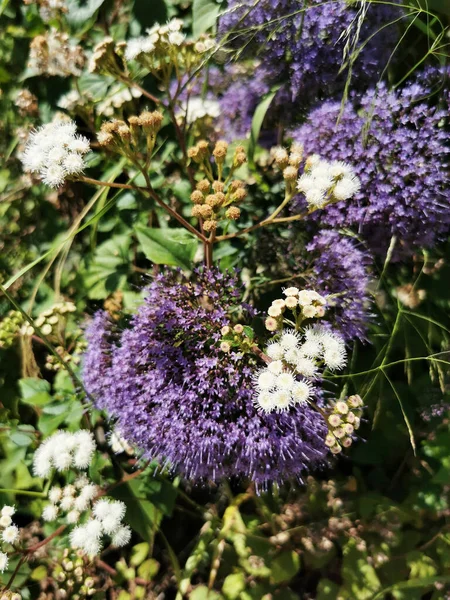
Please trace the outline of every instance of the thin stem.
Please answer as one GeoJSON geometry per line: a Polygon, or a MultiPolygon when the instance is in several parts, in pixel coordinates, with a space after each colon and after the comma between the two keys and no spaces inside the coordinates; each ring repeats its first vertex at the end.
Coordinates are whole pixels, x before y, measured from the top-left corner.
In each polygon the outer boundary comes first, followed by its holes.
{"type": "Polygon", "coordinates": [[[124,189],[138,191],[142,192],[147,190],[147,188],[133,185],[129,184],[124,184],[99,180],[83,176],[78,179],[85,183],[97,186],[101,186],[106,187],[124,189]]]}
{"type": "Polygon", "coordinates": [[[26,548],[24,552],[27,554],[31,554],[35,552],[42,547],[51,541],[65,531],[67,525],[62,525],[56,529],[54,533],[53,533],[43,540],[35,545],[28,548],[26,548]]]}
{"type": "Polygon", "coordinates": [[[133,87],[138,90],[146,97],[151,100],[156,104],[163,104],[161,100],[156,97],[135,82],[129,79],[125,76],[120,76],[119,79],[124,83],[130,87],[133,87]]]}
{"type": "Polygon", "coordinates": [[[3,589],[2,592],[6,592],[11,586],[22,565],[24,564],[26,560],[25,556],[22,556],[19,561],[14,570],[9,580],[3,589]]]}
{"type": "Polygon", "coordinates": [[[5,493],[5,494],[9,493],[11,494],[28,496],[32,497],[45,498],[46,494],[43,492],[37,492],[26,490],[21,490],[4,488],[0,488],[0,493],[5,493]]]}
{"type": "MultiPolygon", "coordinates": [[[[215,238],[215,242],[218,242],[239,237],[260,228],[268,225],[294,221],[303,219],[311,213],[307,212],[305,213],[301,213],[290,217],[274,218],[269,217],[258,223],[245,229],[231,234],[219,236],[215,238]]],[[[278,208],[274,213],[278,214],[278,208]]]]}

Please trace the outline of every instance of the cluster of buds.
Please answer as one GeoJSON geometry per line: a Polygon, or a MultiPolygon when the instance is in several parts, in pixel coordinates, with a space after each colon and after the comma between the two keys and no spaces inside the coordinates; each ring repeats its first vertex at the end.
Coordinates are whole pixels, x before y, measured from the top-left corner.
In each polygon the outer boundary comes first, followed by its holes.
{"type": "Polygon", "coordinates": [[[141,146],[143,139],[145,141],[147,157],[150,157],[156,141],[156,137],[161,127],[163,119],[163,115],[157,111],[144,111],[138,116],[132,116],[128,118],[128,124],[124,121],[116,119],[103,123],[97,137],[100,146],[112,149],[125,156],[134,156],[141,146]]]}
{"type": "Polygon", "coordinates": [[[37,97],[33,94],[27,89],[21,89],[18,93],[15,100],[15,105],[19,110],[20,115],[23,116],[29,115],[30,116],[35,116],[39,113],[38,101],[37,97]]]}
{"type": "Polygon", "coordinates": [[[163,25],[156,24],[151,28],[146,30],[146,35],[126,41],[117,45],[117,52],[123,51],[126,62],[135,60],[157,75],[167,75],[172,67],[183,68],[189,71],[197,66],[205,59],[205,55],[216,47],[215,41],[207,35],[201,35],[197,40],[187,40],[186,35],[182,33],[183,23],[180,19],[175,18],[163,25]]]}
{"type": "Polygon", "coordinates": [[[298,178],[299,168],[303,158],[303,145],[295,143],[291,145],[290,153],[284,148],[280,147],[276,147],[271,150],[271,155],[277,167],[282,171],[288,193],[291,194],[295,193],[295,183],[298,178]]]}
{"type": "Polygon", "coordinates": [[[59,334],[65,327],[67,319],[67,315],[76,311],[75,304],[70,301],[66,302],[65,301],[54,304],[51,308],[44,311],[38,316],[34,322],[34,327],[26,322],[23,326],[20,331],[22,335],[32,336],[35,332],[35,328],[39,328],[40,332],[47,337],[52,337],[58,339],[59,334]]]}
{"type": "Polygon", "coordinates": [[[18,311],[10,311],[0,323],[0,348],[5,349],[11,347],[14,341],[22,327],[24,322],[24,318],[22,314],[18,311]]]}
{"type": "Polygon", "coordinates": [[[326,438],[325,443],[333,454],[338,454],[345,448],[352,446],[354,433],[359,428],[362,414],[363,401],[359,395],[353,395],[344,400],[338,400],[335,404],[327,419],[328,431],[326,438]]]}
{"type": "Polygon", "coordinates": [[[44,509],[42,515],[43,519],[48,522],[55,521],[61,514],[65,514],[67,523],[72,524],[78,523],[82,513],[91,509],[91,503],[98,493],[97,486],[88,480],[87,476],[80,476],[73,484],[69,484],[62,488],[58,486],[53,486],[49,491],[48,497],[50,502],[44,509]]]}
{"type": "Polygon", "coordinates": [[[70,43],[69,36],[65,33],[51,29],[44,34],[34,37],[31,43],[29,56],[28,67],[38,74],[62,76],[64,77],[71,75],[80,76],[85,62],[85,56],[81,47],[70,43]]]}
{"type": "Polygon", "coordinates": [[[193,204],[191,215],[203,221],[203,230],[208,232],[215,231],[220,221],[234,221],[240,218],[241,212],[238,204],[245,200],[247,193],[244,182],[238,179],[232,179],[233,172],[246,162],[247,158],[243,146],[237,146],[234,152],[233,159],[230,169],[225,181],[223,181],[224,167],[229,145],[224,141],[218,141],[211,154],[210,146],[205,140],[201,140],[193,147],[188,150],[188,157],[199,165],[205,173],[206,178],[198,182],[190,197],[193,204]],[[218,174],[214,174],[211,162],[212,155],[218,174]]]}
{"type": "Polygon", "coordinates": [[[81,551],[74,552],[65,548],[62,560],[53,568],[52,577],[57,584],[57,598],[65,598],[75,600],[92,596],[96,593],[95,580],[92,576],[86,576],[87,566],[87,560],[81,551]]]}
{"type": "Polygon", "coordinates": [[[326,298],[315,291],[311,290],[301,290],[296,287],[289,287],[282,291],[286,297],[274,300],[268,310],[268,316],[265,322],[266,329],[273,332],[282,329],[283,325],[284,315],[286,309],[290,310],[293,314],[294,323],[297,329],[305,320],[316,318],[322,318],[325,314],[326,298]]]}
{"type": "Polygon", "coordinates": [[[244,352],[249,352],[254,345],[254,333],[252,328],[241,324],[237,324],[232,327],[227,325],[222,328],[221,331],[223,337],[220,344],[220,348],[223,352],[228,353],[234,348],[244,352]]]}
{"type": "MultiPolygon", "coordinates": [[[[59,345],[55,347],[55,351],[62,360],[61,361],[53,354],[49,354],[46,356],[45,369],[56,372],[64,368],[64,364],[70,363],[76,366],[80,364],[82,355],[85,351],[87,347],[87,342],[83,339],[79,338],[75,343],[71,351],[65,349],[63,346],[59,345]]],[[[79,332],[81,335],[81,330],[79,332]]]]}

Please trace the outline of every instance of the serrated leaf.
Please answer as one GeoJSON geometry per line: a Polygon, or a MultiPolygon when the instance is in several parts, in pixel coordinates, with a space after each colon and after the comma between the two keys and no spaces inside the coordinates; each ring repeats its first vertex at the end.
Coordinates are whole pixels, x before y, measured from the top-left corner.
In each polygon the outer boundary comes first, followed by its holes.
{"type": "Polygon", "coordinates": [[[196,252],[198,245],[196,238],[184,229],[171,229],[163,230],[150,228],[138,225],[135,229],[138,240],[146,257],[153,263],[171,266],[177,266],[190,270],[192,267],[192,261],[196,252]]]}

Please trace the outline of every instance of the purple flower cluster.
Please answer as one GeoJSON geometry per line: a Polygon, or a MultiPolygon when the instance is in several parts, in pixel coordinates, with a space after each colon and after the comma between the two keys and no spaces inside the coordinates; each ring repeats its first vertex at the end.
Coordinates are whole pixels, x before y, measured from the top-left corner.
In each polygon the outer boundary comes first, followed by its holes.
{"type": "MultiPolygon", "coordinates": [[[[261,0],[250,5],[239,0],[229,0],[228,9],[220,19],[219,33],[240,49],[240,57],[250,56],[260,58],[262,64],[258,68],[269,87],[285,81],[289,96],[289,114],[293,114],[321,98],[334,96],[343,91],[349,72],[353,86],[363,88],[378,81],[393,51],[398,34],[395,22],[401,14],[395,6],[369,4],[358,33],[359,4],[353,7],[344,0],[312,0],[308,2],[296,0],[261,0]],[[352,56],[357,56],[353,62],[344,57],[346,39],[344,33],[348,30],[351,43],[356,38],[356,44],[350,43],[352,56]]],[[[251,80],[240,82],[243,91],[251,80]]],[[[234,107],[238,106],[238,97],[234,107]]]]}
{"type": "Polygon", "coordinates": [[[320,223],[335,227],[350,227],[361,234],[375,253],[385,254],[392,236],[397,236],[397,256],[408,253],[415,247],[430,247],[448,232],[450,221],[450,191],[449,187],[447,133],[441,125],[446,113],[424,100],[429,96],[427,87],[413,83],[399,91],[390,91],[384,84],[360,97],[354,95],[341,114],[341,103],[328,101],[311,112],[307,122],[292,133],[294,139],[304,144],[306,152],[314,152],[329,160],[343,160],[352,164],[361,181],[361,191],[350,201],[340,202],[320,212],[320,223]]]}
{"type": "Polygon", "coordinates": [[[357,338],[365,341],[371,302],[368,291],[369,281],[368,267],[371,261],[368,253],[360,250],[352,239],[335,231],[321,230],[306,247],[312,263],[310,285],[317,291],[330,297],[327,308],[327,316],[333,321],[333,325],[344,337],[349,342],[357,338]]]}
{"type": "Polygon", "coordinates": [[[326,453],[324,442],[327,429],[321,416],[308,407],[300,406],[288,412],[265,414],[257,411],[253,403],[254,385],[252,380],[258,364],[255,356],[221,352],[219,345],[222,327],[229,323],[229,311],[236,307],[240,294],[236,277],[211,270],[195,272],[190,281],[177,272],[160,275],[148,286],[145,301],[123,333],[114,333],[114,326],[105,312],[97,313],[87,332],[88,348],[84,360],[84,380],[87,390],[95,397],[97,406],[107,411],[111,417],[117,419],[121,434],[130,442],[142,449],[144,456],[168,465],[190,480],[215,480],[222,477],[241,476],[250,478],[262,487],[273,481],[280,482],[291,477],[297,478],[324,460],[326,453]]]}

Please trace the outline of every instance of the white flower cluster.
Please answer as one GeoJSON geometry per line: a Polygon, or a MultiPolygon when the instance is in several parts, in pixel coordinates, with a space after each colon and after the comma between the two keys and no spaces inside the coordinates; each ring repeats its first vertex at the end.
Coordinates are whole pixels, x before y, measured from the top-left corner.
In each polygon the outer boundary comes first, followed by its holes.
{"type": "Polygon", "coordinates": [[[325,297],[312,290],[300,290],[296,287],[290,287],[283,290],[286,299],[278,299],[274,300],[268,310],[268,317],[265,322],[266,328],[270,331],[275,331],[282,326],[283,315],[286,309],[291,310],[297,318],[305,319],[320,318],[324,316],[327,301],[325,297]]]}
{"type": "Polygon", "coordinates": [[[309,209],[319,209],[324,207],[330,202],[350,199],[354,195],[360,190],[360,180],[356,175],[353,168],[345,162],[339,161],[334,161],[330,162],[323,160],[317,155],[310,155],[306,161],[304,173],[299,178],[297,184],[297,190],[304,193],[309,209]]]}
{"type": "Polygon", "coordinates": [[[96,502],[93,507],[93,518],[89,519],[85,524],[75,527],[70,534],[71,547],[78,548],[88,555],[98,555],[102,548],[102,537],[105,535],[110,536],[112,545],[119,547],[126,545],[130,541],[131,535],[131,529],[122,523],[126,508],[124,503],[120,501],[110,501],[106,499],[101,499],[96,502]]]}
{"type": "MultiPolygon", "coordinates": [[[[0,512],[0,539],[3,544],[13,544],[19,540],[19,529],[16,525],[12,523],[12,517],[15,512],[15,508],[12,506],[4,505],[0,512]]],[[[0,572],[3,572],[8,566],[8,555],[4,552],[0,552],[0,572]]]]}
{"type": "MultiPolygon", "coordinates": [[[[175,18],[164,25],[155,24],[152,28],[146,30],[147,35],[131,39],[126,43],[125,56],[125,60],[130,61],[136,59],[142,54],[150,55],[156,51],[161,53],[165,50],[170,50],[170,47],[179,47],[185,42],[186,36],[181,31],[184,23],[179,19],[175,18]]],[[[202,54],[215,46],[215,42],[210,38],[205,36],[194,44],[194,49],[198,54],[202,54]]]]}
{"type": "Polygon", "coordinates": [[[176,114],[177,118],[182,117],[189,125],[208,116],[212,118],[216,118],[220,116],[220,105],[218,101],[205,99],[198,97],[192,97],[180,107],[180,111],[176,114]]]}
{"type": "Polygon", "coordinates": [[[46,124],[31,134],[21,158],[25,170],[32,173],[39,173],[44,183],[52,187],[59,187],[68,176],[75,176],[81,174],[85,166],[84,156],[90,149],[89,141],[84,137],[76,134],[76,123],[70,121],[57,121],[46,124]]]}
{"type": "MultiPolygon", "coordinates": [[[[39,328],[43,335],[48,336],[53,334],[58,327],[57,327],[61,322],[62,318],[66,317],[67,313],[72,313],[76,311],[76,307],[74,303],[69,301],[59,302],[55,304],[50,308],[40,313],[34,322],[35,327],[39,328]]],[[[28,323],[25,323],[19,332],[23,335],[27,335],[32,336],[35,332],[35,328],[28,323]]]]}
{"type": "Polygon", "coordinates": [[[55,520],[59,517],[61,513],[66,513],[66,519],[69,524],[77,523],[80,519],[81,513],[91,508],[91,501],[95,498],[98,493],[98,489],[96,485],[89,481],[88,477],[80,476],[73,484],[69,484],[62,488],[58,486],[53,486],[49,491],[49,496],[50,504],[45,507],[42,514],[44,520],[50,522],[55,520]]]}
{"type": "Polygon", "coordinates": [[[346,352],[344,343],[340,336],[328,331],[322,325],[315,325],[308,328],[301,334],[292,329],[284,331],[278,340],[269,344],[265,352],[271,360],[268,365],[258,372],[255,379],[256,391],[255,403],[258,408],[266,412],[283,411],[296,404],[303,404],[308,401],[313,390],[310,379],[318,376],[320,368],[326,367],[333,370],[342,368],[346,363],[346,352]],[[303,377],[299,381],[298,376],[303,377]]]}
{"type": "Polygon", "coordinates": [[[64,471],[72,467],[78,469],[87,469],[91,463],[94,452],[96,448],[94,439],[92,433],[87,430],[80,430],[75,433],[71,433],[63,431],[59,431],[54,434],[43,442],[35,453],[33,463],[34,472],[36,476],[45,478],[50,475],[52,468],[56,468],[59,471],[64,471]]]}

